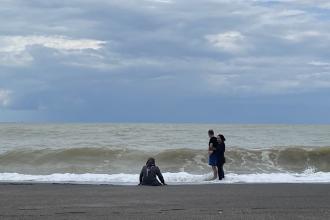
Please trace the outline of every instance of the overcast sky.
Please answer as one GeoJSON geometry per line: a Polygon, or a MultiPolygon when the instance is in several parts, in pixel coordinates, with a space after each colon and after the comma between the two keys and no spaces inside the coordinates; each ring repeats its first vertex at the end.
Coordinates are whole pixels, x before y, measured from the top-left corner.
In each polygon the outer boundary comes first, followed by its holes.
{"type": "Polygon", "coordinates": [[[72,0],[68,1],[42,0],[0,0],[0,121],[33,122],[204,122],[241,123],[330,123],[330,2],[321,0],[134,0],[72,0]]]}

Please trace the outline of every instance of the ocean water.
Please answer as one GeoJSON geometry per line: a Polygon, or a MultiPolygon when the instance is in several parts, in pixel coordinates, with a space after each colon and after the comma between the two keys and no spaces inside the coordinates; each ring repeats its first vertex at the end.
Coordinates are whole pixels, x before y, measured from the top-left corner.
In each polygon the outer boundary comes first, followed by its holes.
{"type": "Polygon", "coordinates": [[[330,183],[330,125],[237,125],[215,124],[81,124],[42,124],[0,123],[0,181],[11,182],[54,182],[118,184],[130,185],[138,183],[138,174],[148,157],[153,156],[164,174],[165,179],[168,183],[177,184],[226,183],[303,183],[307,182],[320,183],[330,183]],[[206,181],[210,177],[211,168],[207,165],[208,157],[208,129],[214,129],[216,133],[223,133],[226,138],[226,156],[227,162],[225,166],[226,177],[224,181],[206,181]]]}

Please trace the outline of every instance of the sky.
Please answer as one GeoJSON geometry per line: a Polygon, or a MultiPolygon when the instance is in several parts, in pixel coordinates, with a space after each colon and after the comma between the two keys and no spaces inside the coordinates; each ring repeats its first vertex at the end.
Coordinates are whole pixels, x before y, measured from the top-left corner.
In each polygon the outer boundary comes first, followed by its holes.
{"type": "Polygon", "coordinates": [[[209,123],[277,123],[330,124],[330,2],[321,0],[125,0],[72,0],[68,1],[20,0],[0,0],[0,122],[168,122],[209,123]]]}

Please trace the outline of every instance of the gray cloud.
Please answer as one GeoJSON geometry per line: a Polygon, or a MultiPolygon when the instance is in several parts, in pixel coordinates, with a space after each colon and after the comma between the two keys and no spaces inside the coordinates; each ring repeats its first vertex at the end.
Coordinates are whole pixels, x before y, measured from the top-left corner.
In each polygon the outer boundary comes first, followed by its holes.
{"type": "MultiPolygon", "coordinates": [[[[83,118],[95,111],[105,111],[101,115],[111,121],[115,118],[126,117],[133,113],[119,114],[122,108],[129,108],[132,102],[138,111],[152,112],[165,110],[154,117],[164,118],[167,113],[176,110],[187,115],[198,118],[198,109],[208,111],[195,103],[211,104],[201,101],[215,97],[231,105],[228,99],[240,100],[239,96],[252,100],[267,97],[291,95],[298,97],[310,94],[327,94],[330,89],[329,65],[330,37],[329,25],[330,19],[328,5],[320,0],[311,5],[309,1],[277,1],[209,0],[159,1],[75,0],[64,2],[33,0],[29,1],[16,0],[0,2],[0,108],[41,112],[56,119],[73,117],[70,112],[75,112],[83,118]],[[179,103],[187,103],[187,107],[196,108],[196,113],[191,113],[179,103]],[[151,103],[153,110],[147,111],[144,107],[151,103]],[[111,111],[114,117],[105,117],[111,111]]],[[[237,102],[244,106],[242,100],[237,102]]],[[[142,114],[141,118],[148,118],[142,114]]]]}

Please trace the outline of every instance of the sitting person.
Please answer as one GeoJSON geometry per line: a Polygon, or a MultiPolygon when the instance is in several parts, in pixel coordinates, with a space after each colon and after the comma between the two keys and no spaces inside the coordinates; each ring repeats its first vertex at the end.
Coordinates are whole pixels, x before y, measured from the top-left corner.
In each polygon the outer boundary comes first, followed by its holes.
{"type": "Polygon", "coordinates": [[[155,164],[155,159],[153,158],[149,158],[145,166],[142,168],[139,179],[140,183],[139,185],[144,185],[157,186],[166,185],[163,177],[160,170],[155,164]],[[161,183],[158,181],[157,176],[161,182],[161,183]]]}

